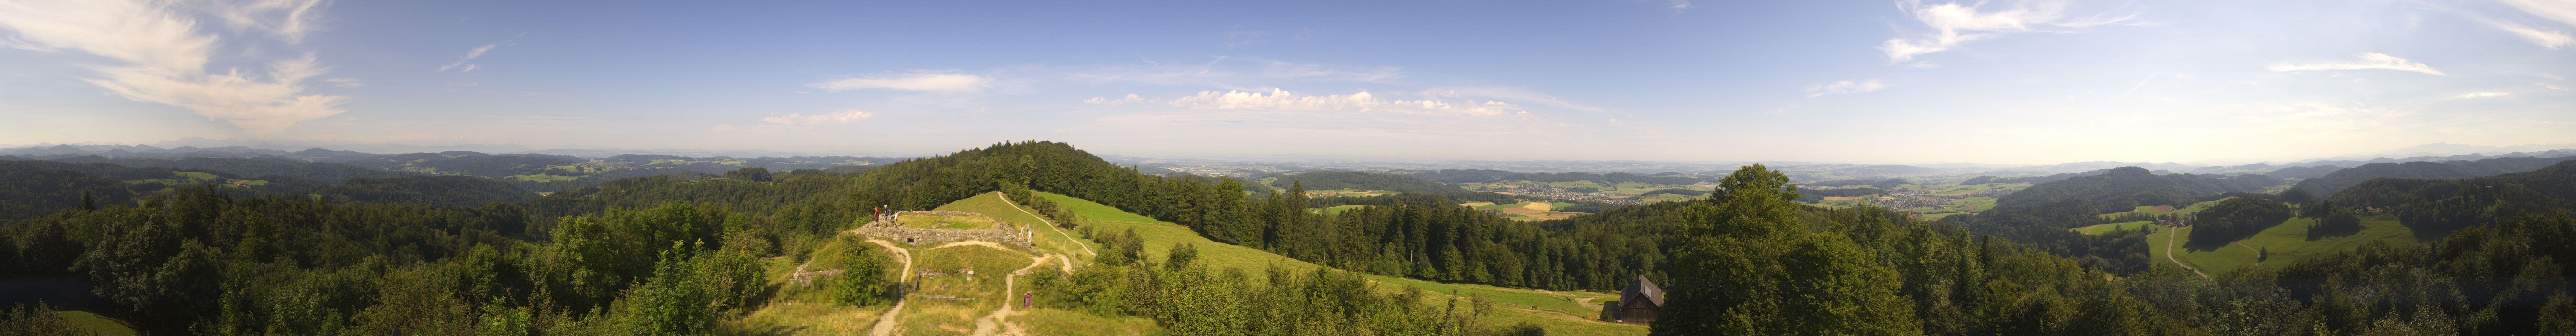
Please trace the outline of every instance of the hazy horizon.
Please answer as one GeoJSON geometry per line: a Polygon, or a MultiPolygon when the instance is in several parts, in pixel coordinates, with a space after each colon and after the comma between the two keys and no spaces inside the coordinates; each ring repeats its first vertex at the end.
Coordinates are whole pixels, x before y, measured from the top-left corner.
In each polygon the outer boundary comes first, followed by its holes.
{"type": "Polygon", "coordinates": [[[296,143],[519,144],[533,148],[654,148],[932,154],[1004,141],[1061,140],[1098,153],[1144,156],[1346,156],[1490,160],[1778,161],[1872,163],[2252,162],[2309,159],[2443,143],[2495,146],[2576,142],[2575,56],[2576,4],[2543,1],[2293,2],[2166,1],[2113,4],[2055,1],[1732,4],[1650,1],[1565,3],[1121,4],[718,4],[618,6],[605,3],[119,2],[0,2],[0,64],[11,64],[0,86],[0,143],[148,143],[191,137],[296,143]]]}

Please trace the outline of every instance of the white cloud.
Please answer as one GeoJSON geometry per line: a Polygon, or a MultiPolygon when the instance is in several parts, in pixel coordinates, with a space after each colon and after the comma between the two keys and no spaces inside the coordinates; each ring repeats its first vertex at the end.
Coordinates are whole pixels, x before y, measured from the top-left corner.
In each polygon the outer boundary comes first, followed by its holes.
{"type": "Polygon", "coordinates": [[[1972,5],[1964,5],[1954,2],[1926,6],[1918,0],[1899,0],[1897,5],[1916,20],[1935,31],[1919,39],[1893,38],[1885,41],[1879,49],[1885,52],[1892,63],[1908,61],[1920,55],[1949,50],[1963,43],[2013,33],[2047,31],[2051,28],[2080,28],[2115,23],[2133,18],[2135,15],[2115,17],[2099,16],[2069,20],[2064,13],[2068,3],[2061,0],[2008,1],[2003,3],[1980,2],[1972,5]],[[1990,5],[1993,11],[1986,11],[1990,5]]]}
{"type": "Polygon", "coordinates": [[[1668,8],[1678,12],[1684,9],[1695,7],[1689,0],[1670,0],[1668,8]]]}
{"type": "Polygon", "coordinates": [[[2535,82],[2534,85],[2554,90],[2561,90],[2563,91],[2570,89],[2542,82],[2535,82]]]}
{"type": "Polygon", "coordinates": [[[1525,112],[1519,106],[1497,101],[1451,103],[1437,100],[1385,100],[1365,91],[1347,95],[1301,95],[1275,89],[1270,93],[1234,91],[1220,92],[1202,91],[1195,95],[1173,99],[1169,102],[1170,106],[1203,110],[1278,110],[1301,111],[1376,112],[1432,115],[1477,116],[1495,116],[1525,112]]]}
{"type": "Polygon", "coordinates": [[[328,79],[323,79],[324,82],[331,83],[333,87],[362,87],[366,85],[358,79],[354,78],[330,78],[328,79]]]}
{"type": "Polygon", "coordinates": [[[1878,79],[1871,79],[1857,82],[1848,80],[1825,84],[1811,85],[1806,91],[1810,93],[1810,98],[1839,94],[1862,93],[1875,91],[1888,87],[1878,79]]]}
{"type": "Polygon", "coordinates": [[[827,82],[809,83],[807,86],[828,91],[836,91],[870,89],[888,89],[914,91],[953,92],[968,92],[979,91],[989,86],[993,82],[992,78],[983,76],[940,72],[917,72],[911,74],[870,76],[850,78],[827,82]]]}
{"type": "Polygon", "coordinates": [[[221,2],[202,2],[209,5],[204,10],[221,19],[228,25],[236,29],[258,29],[290,43],[298,43],[311,32],[320,28],[315,22],[320,18],[318,11],[325,1],[321,0],[254,0],[231,6],[223,6],[221,2]]]}
{"type": "Polygon", "coordinates": [[[469,72],[475,69],[477,66],[473,64],[467,64],[467,62],[481,57],[493,49],[512,43],[504,42],[505,43],[488,44],[471,49],[465,56],[450,64],[439,67],[435,72],[461,67],[465,68],[460,72],[469,72]]]}
{"type": "Polygon", "coordinates": [[[1416,94],[1427,97],[1473,99],[1499,99],[1592,112],[1603,112],[1607,109],[1566,101],[1548,94],[1518,88],[1502,87],[1459,87],[1457,88],[1433,88],[1416,94]]]}
{"type": "Polygon", "coordinates": [[[2509,93],[2501,92],[2472,92],[2452,96],[2449,98],[2456,99],[2489,98],[2494,97],[2500,97],[2509,95],[2509,93]]]}
{"type": "Polygon", "coordinates": [[[2576,38],[2560,31],[2543,29],[2506,21],[2480,18],[2477,20],[2511,33],[2530,42],[2548,49],[2557,49],[2576,44],[2576,38]]]}
{"type": "Polygon", "coordinates": [[[1189,64],[1168,64],[1156,63],[1139,66],[1104,66],[1073,70],[1065,73],[1064,77],[1072,80],[1090,82],[1128,82],[1167,85],[1189,85],[1208,86],[1236,90],[1259,90],[1260,88],[1230,84],[1238,82],[1275,82],[1284,81],[1392,83],[1405,78],[1402,68],[1389,66],[1369,67],[1298,63],[1255,59],[1248,62],[1229,57],[1218,57],[1205,63],[1189,64]]]}
{"type": "Polygon", "coordinates": [[[2572,25],[2576,25],[2576,1],[2556,0],[2501,0],[2512,6],[2534,15],[2572,25]]]}
{"type": "Polygon", "coordinates": [[[1368,82],[1387,82],[1401,78],[1400,67],[1347,67],[1272,61],[1263,69],[1263,76],[1268,78],[1291,79],[1305,78],[1368,82]]]}
{"type": "Polygon", "coordinates": [[[2435,75],[2448,76],[2442,72],[2424,64],[2388,55],[2374,52],[2357,55],[2363,60],[2355,62],[2295,63],[2279,63],[2266,68],[2272,71],[2338,70],[2377,69],[2418,72],[2435,75]]]}
{"type": "MultiPolygon", "coordinates": [[[[86,80],[127,99],[182,107],[211,119],[224,120],[258,137],[277,133],[299,121],[316,119],[345,111],[338,106],[346,97],[302,94],[302,81],[326,72],[313,53],[299,53],[295,58],[270,60],[265,77],[235,69],[213,72],[206,70],[221,39],[199,31],[197,20],[182,15],[167,4],[134,0],[65,1],[0,1],[0,27],[16,33],[12,46],[47,51],[73,50],[116,60],[125,64],[92,66],[103,78],[86,80]]],[[[239,20],[235,27],[259,28],[291,44],[317,28],[312,22],[319,15],[310,12],[316,3],[305,1],[267,1],[238,6],[208,2],[203,9],[226,20],[239,20]]]]}
{"type": "Polygon", "coordinates": [[[1122,98],[1113,100],[1099,97],[1090,98],[1083,101],[1084,103],[1093,104],[1116,105],[1120,105],[1145,102],[1138,94],[1129,94],[1122,98]]]}
{"type": "Polygon", "coordinates": [[[874,117],[875,113],[854,109],[836,113],[828,113],[812,115],[805,115],[794,113],[784,116],[773,116],[762,118],[761,121],[787,125],[812,125],[835,124],[846,124],[874,117]]]}

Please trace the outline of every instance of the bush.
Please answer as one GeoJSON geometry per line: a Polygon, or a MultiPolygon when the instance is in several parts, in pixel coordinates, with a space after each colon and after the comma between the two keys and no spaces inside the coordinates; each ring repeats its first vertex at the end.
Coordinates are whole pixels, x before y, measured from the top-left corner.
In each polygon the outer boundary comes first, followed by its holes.
{"type": "Polygon", "coordinates": [[[882,258],[873,253],[873,249],[855,248],[856,252],[842,259],[839,267],[841,274],[830,279],[826,285],[833,303],[856,306],[874,305],[883,302],[890,283],[884,278],[885,264],[882,258]]]}

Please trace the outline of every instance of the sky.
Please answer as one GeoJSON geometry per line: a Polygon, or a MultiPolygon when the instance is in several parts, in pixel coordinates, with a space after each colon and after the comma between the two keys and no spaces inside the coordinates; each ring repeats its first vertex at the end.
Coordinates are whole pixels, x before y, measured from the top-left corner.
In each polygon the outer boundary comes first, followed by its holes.
{"type": "Polygon", "coordinates": [[[930,154],[1006,141],[1061,140],[1096,153],[1142,156],[1346,155],[1411,159],[2047,163],[2086,161],[2210,162],[2300,159],[2436,143],[2499,145],[2576,142],[2576,0],[2327,1],[1701,1],[924,2],[262,1],[0,0],[0,144],[157,142],[190,137],[274,142],[519,145],[534,148],[672,148],[930,154]]]}

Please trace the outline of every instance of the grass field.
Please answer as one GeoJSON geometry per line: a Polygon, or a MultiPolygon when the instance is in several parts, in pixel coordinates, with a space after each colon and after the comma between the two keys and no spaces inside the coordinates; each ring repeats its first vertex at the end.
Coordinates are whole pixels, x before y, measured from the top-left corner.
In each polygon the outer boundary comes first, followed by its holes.
{"type": "Polygon", "coordinates": [[[1339,214],[1346,211],[1363,207],[1367,205],[1337,205],[1337,206],[1315,209],[1317,211],[1330,214],[1339,214]]]}
{"type": "MultiPolygon", "coordinates": [[[[941,229],[982,229],[995,227],[995,220],[990,217],[980,216],[954,215],[937,215],[913,213],[898,216],[897,224],[901,227],[941,229]]],[[[1027,224],[1036,224],[1035,220],[1027,224]]],[[[1017,210],[1006,210],[1015,212],[1017,210]]]]}
{"type": "Polygon", "coordinates": [[[543,173],[538,174],[518,175],[508,176],[504,178],[530,182],[549,182],[575,180],[583,177],[582,175],[566,176],[555,175],[543,173]]]}
{"type": "MultiPolygon", "coordinates": [[[[1134,229],[1146,244],[1145,253],[1157,260],[1172,246],[1187,241],[1199,247],[1200,259],[1217,268],[1230,267],[1242,268],[1256,282],[1266,282],[1266,273],[1258,271],[1266,267],[1286,267],[1291,270],[1311,270],[1320,266],[1251,248],[1213,242],[1177,224],[1159,221],[1074,197],[1042,192],[1038,193],[1064,206],[1078,215],[1091,220],[1088,224],[1106,232],[1134,229]]],[[[1647,331],[1644,325],[1612,323],[1586,319],[1585,315],[1568,313],[1574,303],[1550,304],[1546,293],[1563,293],[1570,296],[1594,295],[1596,304],[1610,295],[1567,292],[1551,292],[1468,284],[1450,284],[1372,276],[1379,283],[1391,285],[1379,287],[1380,291],[1395,292],[1395,285],[1421,288],[1427,293],[1425,304],[1436,304],[1477,293],[1518,304],[1540,307],[1533,309],[1501,309],[1486,317],[1486,322],[1496,325],[1507,325],[1527,321],[1545,327],[1550,335],[1642,335],[1647,331]]],[[[1040,329],[1031,332],[1050,335],[1050,330],[1040,329]]],[[[1581,310],[1597,313],[1598,306],[1581,310]]]]}
{"type": "Polygon", "coordinates": [[[2182,208],[2176,208],[2169,206],[2141,206],[2137,207],[2132,211],[2103,214],[2097,216],[2103,218],[2113,218],[2124,215],[2136,213],[2155,215],[2180,214],[2189,214],[2199,212],[2217,204],[2225,199],[2195,203],[2182,208]]]}
{"type": "Polygon", "coordinates": [[[904,335],[965,335],[977,329],[975,320],[1007,304],[1017,304],[1018,293],[1004,293],[1006,275],[1030,264],[1031,256],[976,244],[938,248],[914,248],[915,272],[940,272],[946,275],[916,277],[917,287],[899,314],[900,328],[896,333],[904,335]]]}
{"type": "Polygon", "coordinates": [[[1550,211],[1554,209],[1573,205],[1572,203],[1560,202],[1524,202],[1508,204],[1494,204],[1486,202],[1460,204],[1482,210],[1494,211],[1516,220],[1542,220],[1567,218],[1584,213],[1550,211]]]}
{"type": "Polygon", "coordinates": [[[2189,227],[2161,231],[2147,237],[2153,246],[2152,259],[2162,261],[2169,252],[2164,243],[2169,235],[2182,235],[2174,240],[2181,254],[2176,256],[2180,261],[2213,275],[2257,264],[2277,268],[2306,258],[2350,249],[2372,241],[2386,241],[2393,245],[2404,246],[2419,243],[2413,230],[2402,225],[2391,214],[2374,214],[2363,217],[2363,230],[2358,234],[2307,241],[2308,225],[2314,222],[2314,218],[2294,218],[2246,239],[2219,246],[2198,246],[2187,243],[2189,227]],[[2270,249],[2269,256],[2258,262],[2256,258],[2258,249],[2270,249]]]}
{"type": "Polygon", "coordinates": [[[2097,235],[2117,230],[2138,230],[2151,224],[2151,221],[2135,221],[2131,222],[2102,224],[2076,228],[2068,229],[2081,234],[2090,235],[2097,235]]]}
{"type": "Polygon", "coordinates": [[[1024,209],[1011,202],[1005,200],[1003,194],[996,192],[989,192],[943,205],[935,209],[945,211],[960,211],[981,213],[996,221],[1022,228],[1034,228],[1039,230],[1032,241],[1041,251],[1071,256],[1086,257],[1096,252],[1098,245],[1075,239],[1069,233],[1061,233],[1056,229],[1024,209]]]}
{"type": "Polygon", "coordinates": [[[138,333],[120,321],[93,313],[84,311],[60,311],[61,315],[72,322],[76,326],[91,333],[101,336],[128,336],[134,335],[138,333]]]}

